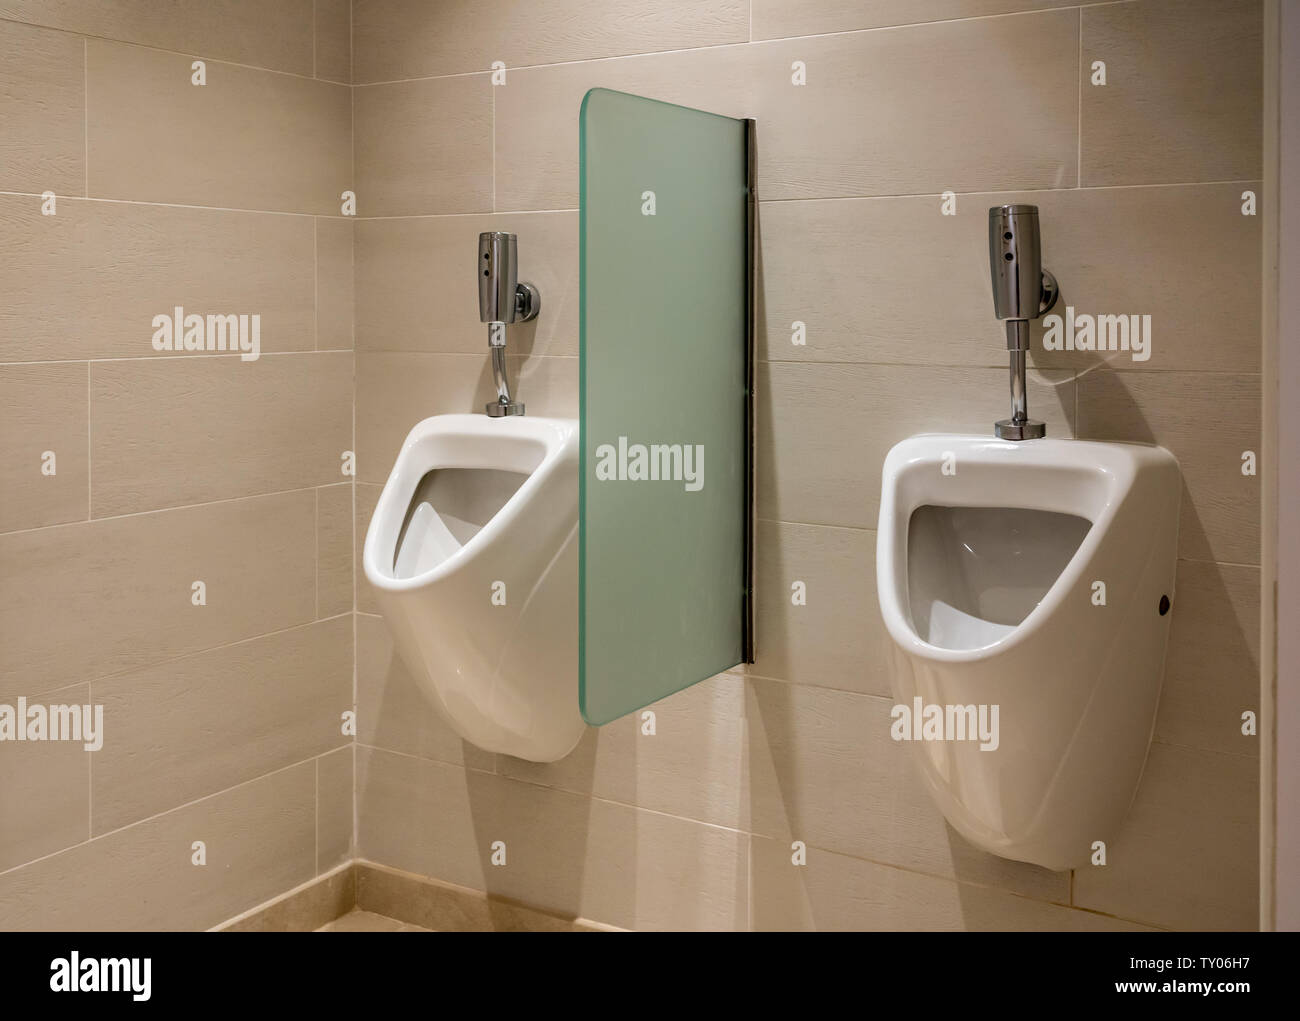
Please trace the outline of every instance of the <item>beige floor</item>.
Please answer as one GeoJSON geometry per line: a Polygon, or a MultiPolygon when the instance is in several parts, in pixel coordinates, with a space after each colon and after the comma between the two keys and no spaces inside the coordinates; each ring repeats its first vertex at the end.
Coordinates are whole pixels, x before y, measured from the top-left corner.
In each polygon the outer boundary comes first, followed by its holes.
{"type": "Polygon", "coordinates": [[[358,909],[355,909],[314,931],[321,932],[429,932],[433,930],[410,924],[379,914],[358,909]]]}

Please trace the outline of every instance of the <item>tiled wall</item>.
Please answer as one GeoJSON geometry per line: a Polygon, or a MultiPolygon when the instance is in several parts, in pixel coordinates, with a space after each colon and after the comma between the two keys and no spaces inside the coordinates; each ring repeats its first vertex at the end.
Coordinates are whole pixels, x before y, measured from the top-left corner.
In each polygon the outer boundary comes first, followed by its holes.
{"type": "Polygon", "coordinates": [[[341,193],[353,186],[349,0],[0,1],[0,704],[90,702],[104,706],[103,749],[51,743],[0,743],[0,929],[207,927],[351,858],[353,749],[340,720],[353,702],[353,481],[341,468],[353,445],[352,222],[341,215],[341,193]],[[190,313],[261,315],[261,357],[154,351],[152,318],[178,305],[190,313]],[[191,84],[195,60],[206,62],[206,85],[191,84]],[[206,585],[206,606],[191,601],[195,580],[206,585]],[[206,866],[192,864],[196,840],[206,846],[206,866]],[[55,475],[41,472],[46,451],[54,453],[55,475]]]}
{"type": "Polygon", "coordinates": [[[431,413],[478,411],[491,394],[485,340],[466,267],[477,231],[517,231],[523,272],[542,286],[543,316],[511,334],[512,359],[530,414],[577,415],[577,112],[586,88],[609,87],[758,120],[761,263],[758,662],[661,702],[656,737],[642,737],[630,718],[589,733],[573,756],[547,767],[484,753],[455,739],[426,705],[403,669],[363,581],[358,592],[358,854],[382,863],[630,927],[1007,928],[1254,928],[1257,916],[1257,752],[1239,717],[1257,704],[1259,477],[1242,474],[1242,452],[1259,449],[1259,216],[1242,216],[1242,191],[1261,192],[1261,8],[1257,0],[1137,0],[1079,6],[1064,0],[562,0],[536,4],[354,0],[358,536],[408,428],[431,413]],[[1151,314],[1154,356],[1032,353],[1031,408],[1057,436],[1161,442],[1179,457],[1185,478],[1175,616],[1156,739],[1132,815],[1104,866],[1060,875],[978,853],[946,827],[888,729],[889,691],[873,581],[880,466],[889,445],[918,430],[987,430],[1007,409],[1005,347],[987,289],[986,208],[1010,200],[1041,207],[1046,260],[1078,312],[1151,314]],[[507,841],[508,866],[488,865],[491,841],[507,841]],[[809,845],[808,866],[789,864],[793,839],[809,845]],[[957,216],[941,216],[939,194],[957,193],[957,216]],[[807,323],[807,346],[790,345],[792,321],[807,323]],[[790,605],[792,581],[807,583],[807,606],[790,605]],[[507,84],[493,86],[487,68],[506,63],[507,84]],[[807,85],[791,85],[792,62],[806,64],[807,85]],[[1095,60],[1106,62],[1106,85],[1090,84],[1095,60]]]}
{"type": "Polygon", "coordinates": [[[1250,928],[1256,923],[1257,755],[1239,714],[1257,708],[1258,478],[1241,474],[1241,453],[1259,446],[1259,218],[1241,216],[1242,191],[1260,191],[1260,8],[1256,0],[1132,0],[1076,6],[1061,0],[594,0],[458,5],[409,0],[0,1],[0,699],[104,704],[105,747],[0,743],[0,928],[208,926],[346,860],[353,852],[353,750],[338,723],[357,693],[357,853],[376,861],[627,927],[1250,928]],[[761,208],[759,662],[665,700],[653,739],[625,720],[592,732],[564,762],[542,767],[465,746],[440,723],[403,669],[362,579],[354,596],[354,551],[402,436],[420,417],[481,408],[492,388],[465,257],[481,229],[517,231],[525,273],[544,291],[543,317],[511,333],[512,366],[531,414],[577,415],[577,107],[597,84],[759,120],[761,208]],[[1160,441],[1180,457],[1186,482],[1174,627],[1156,741],[1134,811],[1105,867],[1058,875],[978,853],[948,829],[887,730],[890,696],[873,583],[879,465],[890,444],[918,430],[984,430],[1006,411],[1004,350],[986,286],[985,209],[1008,200],[1041,206],[1047,262],[1079,311],[1151,313],[1156,337],[1150,362],[1034,350],[1030,405],[1056,435],[1160,441]],[[262,358],[153,352],[151,318],[180,304],[190,311],[262,315],[262,358]],[[487,865],[491,841],[508,841],[509,866],[487,865]],[[343,451],[357,451],[357,484],[340,472],[343,451]],[[346,189],[358,193],[358,219],[339,216],[346,189]],[[808,866],[789,865],[793,839],[809,845],[808,866]],[[939,193],[957,193],[957,216],[941,216],[939,193]],[[807,583],[808,605],[790,605],[791,581],[807,583]],[[807,323],[807,346],[789,344],[792,321],[807,323]],[[1107,85],[1090,85],[1092,61],[1106,61],[1107,85]],[[207,85],[189,84],[194,59],[206,61],[207,85]],[[506,63],[507,84],[493,87],[486,67],[506,63]],[[807,85],[791,85],[791,62],[806,63],[807,85]],[[207,605],[191,604],[192,581],[206,582],[207,605]],[[190,864],[196,840],[207,844],[207,866],[190,864]]]}

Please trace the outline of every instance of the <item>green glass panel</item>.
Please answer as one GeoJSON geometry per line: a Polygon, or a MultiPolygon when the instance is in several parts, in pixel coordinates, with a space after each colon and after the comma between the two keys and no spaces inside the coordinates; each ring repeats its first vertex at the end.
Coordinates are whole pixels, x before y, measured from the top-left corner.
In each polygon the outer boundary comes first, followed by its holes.
{"type": "Polygon", "coordinates": [[[589,724],[603,724],[740,663],[746,650],[749,519],[749,308],[748,133],[745,121],[595,88],[585,96],[580,116],[581,356],[580,705],[589,724]]]}

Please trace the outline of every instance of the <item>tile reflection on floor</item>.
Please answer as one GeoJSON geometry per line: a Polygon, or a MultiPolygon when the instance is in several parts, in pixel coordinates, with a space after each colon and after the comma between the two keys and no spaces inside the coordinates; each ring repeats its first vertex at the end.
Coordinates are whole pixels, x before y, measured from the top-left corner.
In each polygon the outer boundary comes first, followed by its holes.
{"type": "Polygon", "coordinates": [[[358,909],[355,909],[315,930],[319,932],[430,932],[434,930],[411,924],[383,915],[358,909]]]}

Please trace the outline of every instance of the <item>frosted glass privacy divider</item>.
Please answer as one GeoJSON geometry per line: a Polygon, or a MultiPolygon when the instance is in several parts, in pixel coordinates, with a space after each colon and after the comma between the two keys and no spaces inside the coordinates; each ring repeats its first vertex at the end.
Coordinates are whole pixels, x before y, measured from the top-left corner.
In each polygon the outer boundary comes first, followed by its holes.
{"type": "Polygon", "coordinates": [[[603,89],[593,89],[584,96],[580,116],[581,358],[579,684],[581,712],[590,725],[606,723],[742,662],[752,662],[753,350],[753,123],[603,89]]]}

